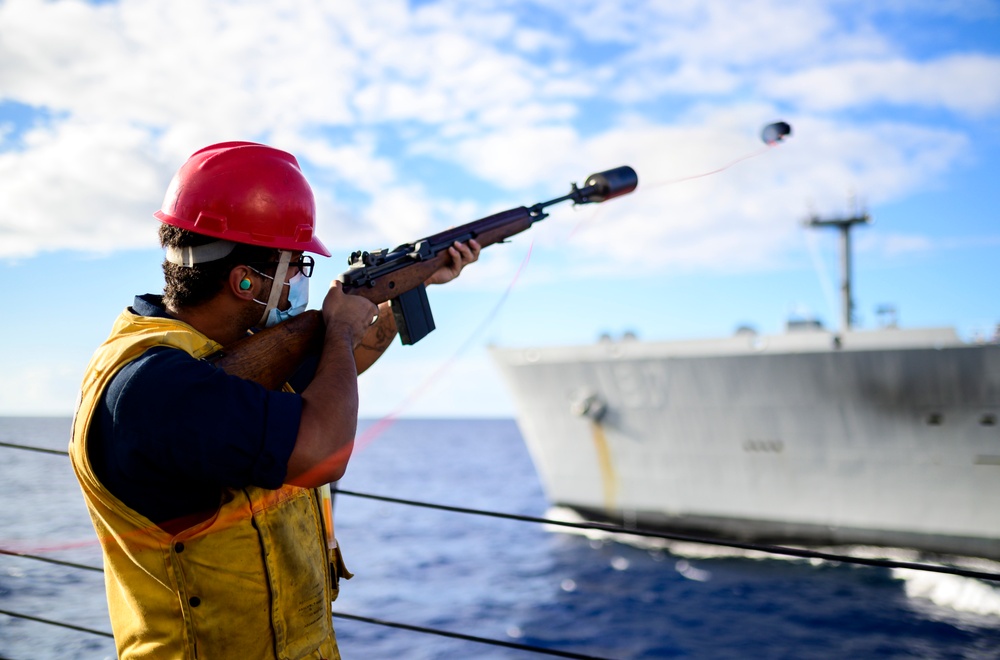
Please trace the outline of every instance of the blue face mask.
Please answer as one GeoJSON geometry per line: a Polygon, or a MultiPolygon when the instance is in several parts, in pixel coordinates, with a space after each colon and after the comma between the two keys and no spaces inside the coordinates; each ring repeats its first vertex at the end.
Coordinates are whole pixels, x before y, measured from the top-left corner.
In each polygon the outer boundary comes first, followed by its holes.
{"type": "MultiPolygon", "coordinates": [[[[264,327],[268,328],[278,324],[305,311],[308,301],[309,280],[300,271],[286,283],[289,287],[288,301],[290,306],[287,310],[270,309],[264,323],[264,327]]],[[[263,277],[272,278],[256,270],[263,277]]],[[[267,305],[264,302],[254,299],[257,303],[267,305]]]]}

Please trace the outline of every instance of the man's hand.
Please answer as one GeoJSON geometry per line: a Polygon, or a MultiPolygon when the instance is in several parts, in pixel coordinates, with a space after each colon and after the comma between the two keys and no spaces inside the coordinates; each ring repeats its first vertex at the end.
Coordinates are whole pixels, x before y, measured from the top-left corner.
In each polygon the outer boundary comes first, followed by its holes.
{"type": "Polygon", "coordinates": [[[357,347],[379,314],[379,310],[376,305],[362,296],[345,294],[342,289],[342,283],[334,279],[324,299],[321,312],[328,332],[345,332],[351,340],[352,349],[357,347]]]}
{"type": "Polygon", "coordinates": [[[455,242],[448,250],[451,257],[451,261],[437,270],[426,280],[424,284],[444,284],[456,278],[465,266],[477,260],[481,249],[480,245],[473,238],[466,243],[455,242]]]}
{"type": "Polygon", "coordinates": [[[340,479],[345,471],[353,449],[358,410],[357,370],[353,353],[370,327],[379,310],[372,302],[361,296],[344,294],[340,281],[333,281],[324,299],[321,311],[325,325],[325,335],[323,348],[314,378],[302,393],[302,410],[295,446],[289,458],[285,482],[303,487],[315,487],[340,479]]]}
{"type": "MultiPolygon", "coordinates": [[[[397,333],[394,317],[389,302],[382,302],[378,309],[379,313],[378,322],[371,326],[361,343],[355,345],[354,356],[358,375],[362,373],[375,363],[388,347],[397,333]]],[[[446,283],[456,278],[465,266],[477,260],[481,249],[480,244],[473,239],[465,243],[456,242],[449,249],[450,260],[447,264],[440,267],[425,280],[425,285],[446,283]]]]}

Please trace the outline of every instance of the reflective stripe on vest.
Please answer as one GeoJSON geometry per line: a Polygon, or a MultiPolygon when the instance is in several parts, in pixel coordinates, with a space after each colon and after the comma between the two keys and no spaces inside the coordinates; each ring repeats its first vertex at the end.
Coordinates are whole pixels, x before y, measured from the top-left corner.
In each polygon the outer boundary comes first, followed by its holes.
{"type": "Polygon", "coordinates": [[[247,660],[266,659],[339,658],[332,626],[331,602],[336,596],[330,562],[340,558],[328,549],[317,491],[288,485],[274,491],[255,487],[223,490],[215,516],[172,536],[123,503],[100,484],[91,466],[87,450],[88,430],[105,388],[118,370],[153,346],[170,346],[201,359],[222,347],[183,323],[175,320],[137,316],[126,309],[116,321],[109,339],[96,351],[85,374],[70,445],[72,463],[104,553],[105,579],[110,617],[120,659],[155,657],[215,659],[228,656],[247,660]]]}

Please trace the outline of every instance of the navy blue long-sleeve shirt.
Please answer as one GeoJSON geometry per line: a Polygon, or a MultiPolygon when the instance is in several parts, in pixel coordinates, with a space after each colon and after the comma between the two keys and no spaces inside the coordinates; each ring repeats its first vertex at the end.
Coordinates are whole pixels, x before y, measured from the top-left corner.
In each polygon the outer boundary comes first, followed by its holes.
{"type": "MultiPolygon", "coordinates": [[[[166,529],[180,530],[216,511],[226,488],[258,487],[279,488],[285,479],[288,459],[295,445],[303,403],[299,394],[274,391],[231,375],[174,347],[154,347],[122,368],[105,390],[91,429],[88,451],[94,470],[104,486],[128,506],[166,529]]],[[[131,309],[138,315],[169,318],[158,296],[137,296],[131,309]]]]}

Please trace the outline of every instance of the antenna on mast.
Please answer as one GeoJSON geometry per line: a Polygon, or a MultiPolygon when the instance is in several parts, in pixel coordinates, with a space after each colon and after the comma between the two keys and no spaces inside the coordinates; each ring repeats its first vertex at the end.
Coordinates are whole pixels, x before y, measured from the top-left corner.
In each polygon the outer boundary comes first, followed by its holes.
{"type": "Polygon", "coordinates": [[[806,226],[815,228],[832,227],[836,228],[840,231],[841,263],[841,312],[840,327],[842,332],[850,331],[852,324],[854,306],[852,296],[852,277],[851,268],[852,256],[850,236],[850,231],[854,225],[872,223],[869,213],[854,211],[854,215],[842,218],[822,219],[814,215],[805,222],[806,226]]]}

